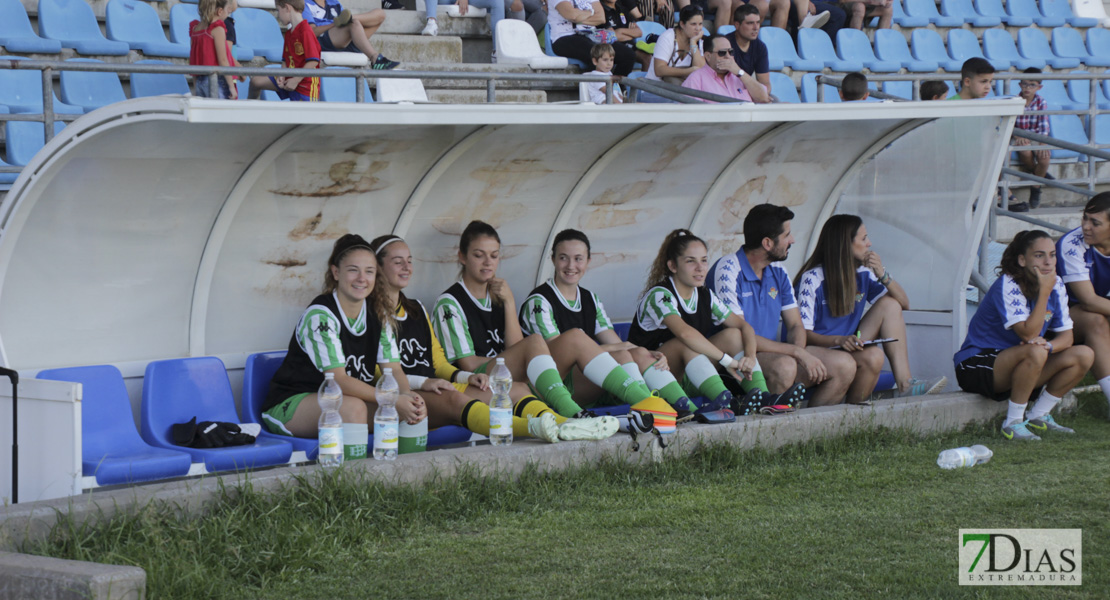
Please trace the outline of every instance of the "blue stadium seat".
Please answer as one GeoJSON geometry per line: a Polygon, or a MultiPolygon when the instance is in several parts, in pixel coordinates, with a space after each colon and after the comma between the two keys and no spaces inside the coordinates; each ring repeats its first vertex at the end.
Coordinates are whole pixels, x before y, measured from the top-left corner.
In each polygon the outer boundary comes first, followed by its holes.
{"type": "MultiPolygon", "coordinates": [[[[1009,32],[1002,28],[984,30],[982,48],[984,56],[999,70],[1005,70],[1012,66],[1020,71],[1032,67],[1043,69],[1046,65],[1046,61],[1033,58],[1027,58],[1020,55],[1009,32]]],[[[951,47],[951,38],[955,31],[949,34],[951,47]]],[[[963,31],[967,34],[973,36],[972,32],[963,31]]]]}
{"type": "Polygon", "coordinates": [[[90,5],[84,0],[39,0],[38,9],[38,25],[40,33],[43,37],[59,41],[64,48],[73,48],[78,54],[89,55],[127,55],[131,49],[127,43],[105,39],[90,5]]]}
{"type": "MultiPolygon", "coordinates": [[[[1095,143],[1098,145],[1110,145],[1110,114],[1104,114],[1095,116],[1096,122],[1095,143]]],[[[1099,161],[1103,159],[1095,159],[1099,161]]]]}
{"type": "MultiPolygon", "coordinates": [[[[126,100],[126,96],[118,76],[114,73],[102,72],[61,71],[59,75],[61,95],[63,102],[82,108],[86,113],[109,104],[126,100]]],[[[71,59],[66,62],[103,62],[95,59],[71,59]]]]}
{"type": "MultiPolygon", "coordinates": [[[[24,113],[39,114],[43,113],[42,88],[42,79],[41,72],[37,70],[23,70],[5,69],[0,71],[0,106],[4,106],[12,113],[24,113]]],[[[53,109],[56,114],[83,114],[84,112],[80,107],[72,106],[62,103],[54,94],[53,99],[53,109]]],[[[8,60],[25,60],[21,57],[7,55],[2,58],[8,60]]]]}
{"type": "MultiPolygon", "coordinates": [[[[1077,144],[1088,145],[1089,140],[1080,118],[1076,115],[1049,115],[1050,136],[1077,144]]],[[[1079,153],[1070,150],[1058,149],[1052,149],[1051,154],[1052,161],[1063,162],[1073,162],[1079,158],[1079,153]]]]}
{"type": "MultiPolygon", "coordinates": [[[[6,173],[0,172],[0,188],[5,190],[10,188],[10,184],[14,183],[19,173],[6,173]]],[[[8,107],[0,105],[0,114],[8,114],[9,112],[8,107]]],[[[2,160],[0,160],[0,167],[8,167],[13,166],[2,160]]]]}
{"type": "Polygon", "coordinates": [[[791,78],[780,72],[774,71],[768,73],[771,85],[772,94],[777,97],[780,102],[787,103],[800,103],[800,99],[797,88],[791,78]]]}
{"type": "Polygon", "coordinates": [[[962,67],[962,61],[954,59],[948,54],[944,42],[936,31],[922,28],[917,28],[911,34],[911,50],[913,58],[923,61],[937,62],[944,71],[959,73],[962,67]]]}
{"type": "Polygon", "coordinates": [[[1086,39],[1087,49],[1090,55],[1104,59],[1110,56],[1110,31],[1102,28],[1094,28],[1086,30],[1086,39]]]}
{"type": "MultiPolygon", "coordinates": [[[[818,102],[817,94],[818,96],[816,77],[820,74],[812,73],[808,73],[803,75],[801,87],[801,98],[802,102],[811,103],[818,102]]],[[[823,103],[838,103],[842,102],[839,96],[839,91],[836,87],[826,84],[821,84],[824,88],[824,92],[823,103]]]]}
{"type": "Polygon", "coordinates": [[[904,35],[900,32],[888,29],[879,29],[874,32],[874,44],[876,57],[885,61],[895,61],[910,72],[935,72],[939,67],[938,61],[919,60],[913,59],[904,35]]]}
{"type": "Polygon", "coordinates": [[[262,9],[240,8],[234,14],[237,42],[247,48],[252,49],[255,55],[262,56],[268,61],[274,63],[281,63],[284,40],[278,21],[272,14],[262,9]]]}
{"type": "MultiPolygon", "coordinates": [[[[614,330],[618,335],[622,341],[627,341],[631,323],[629,322],[617,322],[613,324],[614,330]]],[[[772,90],[776,84],[772,78],[772,90]]]]}
{"type": "MultiPolygon", "coordinates": [[[[1042,80],[1042,88],[1038,93],[1045,101],[1049,110],[1078,110],[1086,107],[1086,103],[1079,103],[1072,99],[1067,90],[1062,80],[1047,80],[1042,80]]],[[[1016,96],[1019,95],[1020,90],[1018,78],[1009,82],[1009,88],[1006,95],[1016,96]]]]}
{"type": "Polygon", "coordinates": [[[802,71],[821,71],[824,66],[824,60],[807,60],[799,57],[793,40],[785,30],[775,27],[760,27],[759,38],[767,46],[770,59],[770,68],[773,72],[782,68],[776,69],[776,63],[781,60],[783,64],[793,70],[802,71]]]}
{"type": "MultiPolygon", "coordinates": [[[[992,59],[985,57],[978,40],[970,30],[955,29],[948,31],[948,50],[952,58],[961,64],[971,57],[978,57],[988,59],[997,70],[1008,70],[1010,66],[1010,60],[992,59]]],[[[1004,30],[1000,30],[1008,37],[1004,30]]],[[[1013,52],[1016,56],[1016,47],[1013,52]]],[[[956,71],[961,70],[957,67],[956,71]]]]}
{"type": "MultiPolygon", "coordinates": [[[[261,416],[262,408],[268,392],[269,384],[285,357],[286,351],[269,352],[252,354],[248,356],[245,364],[241,402],[241,414],[242,422],[262,424],[261,416]]],[[[318,440],[314,438],[298,438],[278,435],[268,432],[264,424],[260,438],[285,441],[291,443],[294,450],[304,451],[309,460],[314,460],[318,453],[318,440]]]]}
{"type": "MultiPolygon", "coordinates": [[[[165,95],[189,95],[191,92],[188,81],[186,76],[181,74],[165,74],[139,73],[130,74],[130,80],[131,98],[165,95]]],[[[171,63],[165,61],[151,60],[142,60],[135,64],[170,65],[171,63]]]]}
{"type": "Polygon", "coordinates": [[[959,17],[942,15],[938,12],[936,4],[934,0],[906,0],[904,6],[906,14],[913,17],[926,18],[931,23],[940,27],[960,27],[963,23],[963,19],[959,17]]]}
{"type": "Polygon", "coordinates": [[[59,41],[46,39],[39,37],[32,28],[24,6],[19,0],[0,0],[0,46],[4,46],[7,52],[34,53],[61,53],[62,46],[59,41]]]}
{"type": "Polygon", "coordinates": [[[977,12],[982,15],[998,17],[1009,26],[1016,27],[1026,27],[1033,24],[1033,19],[1030,17],[1012,15],[1005,10],[1002,0],[975,0],[975,7],[977,12]]]}
{"type": "Polygon", "coordinates": [[[860,71],[864,66],[861,60],[843,60],[838,57],[830,39],[826,32],[820,29],[809,28],[798,30],[798,48],[800,57],[807,60],[819,61],[834,71],[845,72],[860,71]]]}
{"type": "Polygon", "coordinates": [[[730,24],[726,25],[723,25],[717,29],[717,34],[726,36],[732,34],[735,30],[735,26],[730,24]]]}
{"type": "Polygon", "coordinates": [[[947,16],[960,18],[965,23],[975,27],[995,27],[1001,25],[1001,18],[997,16],[979,14],[972,3],[972,0],[941,0],[941,14],[947,16]]]}
{"type": "MultiPolygon", "coordinates": [[[[348,78],[320,77],[321,84],[320,93],[320,100],[327,102],[345,102],[352,103],[356,102],[356,87],[357,79],[353,77],[348,78]]],[[[372,102],[374,101],[366,80],[363,81],[364,102],[372,102]]],[[[344,67],[327,67],[330,69],[341,69],[344,67]]]]}
{"type": "MultiPolygon", "coordinates": [[[[189,22],[199,19],[198,9],[196,5],[177,3],[170,9],[170,20],[169,24],[170,40],[173,43],[183,44],[191,46],[191,40],[189,32],[189,22]]],[[[243,63],[253,60],[254,56],[253,50],[239,45],[233,45],[233,55],[235,59],[243,63]]]]}
{"type": "Polygon", "coordinates": [[[1021,55],[1027,58],[1041,59],[1054,69],[1074,69],[1080,65],[1080,59],[1073,57],[1061,57],[1056,55],[1050,47],[1048,40],[1040,30],[1033,28],[1025,28],[1018,31],[1018,49],[1021,55]]]}
{"type": "Polygon", "coordinates": [[[44,370],[39,372],[36,378],[81,383],[83,388],[81,405],[82,465],[83,476],[94,476],[99,485],[127,484],[183,476],[190,470],[192,459],[187,453],[177,450],[155,448],[144,442],[136,429],[127,390],[121,373],[116,367],[107,365],[44,370]]]}
{"type": "Polygon", "coordinates": [[[1015,16],[1020,16],[1030,18],[1037,25],[1041,27],[1057,27],[1062,26],[1066,23],[1066,19],[1059,17],[1055,17],[1045,16],[1038,7],[1037,0],[1007,0],[1007,8],[1009,13],[1015,16]]]}
{"type": "Polygon", "coordinates": [[[1099,20],[1092,18],[1077,17],[1072,8],[1069,0],[1040,0],[1040,9],[1043,15],[1047,18],[1061,18],[1065,20],[1067,24],[1073,27],[1087,28],[1096,27],[1100,24],[1099,20]]]}
{"type": "MultiPolygon", "coordinates": [[[[12,165],[19,166],[26,166],[38,151],[45,145],[44,124],[35,122],[21,121],[5,121],[5,136],[6,162],[12,165]]],[[[66,123],[55,121],[55,135],[61,132],[66,123]]]]}
{"type": "MultiPolygon", "coordinates": [[[[545,44],[545,53],[549,56],[559,56],[554,53],[550,36],[550,25],[545,25],[543,33],[545,44]]],[[[577,66],[580,70],[586,70],[586,64],[578,59],[568,58],[568,63],[573,66],[577,66]]],[[[649,32],[641,30],[645,37],[649,32]]]]}
{"type": "Polygon", "coordinates": [[[898,96],[907,100],[913,100],[913,82],[909,81],[888,81],[883,83],[883,92],[893,95],[898,96]]]}
{"type": "MultiPolygon", "coordinates": [[[[1090,91],[1091,89],[1089,80],[1071,80],[1066,82],[1066,88],[1071,99],[1082,109],[1088,108],[1090,101],[1090,91]]],[[[1096,96],[1095,101],[1098,108],[1105,110],[1110,110],[1110,100],[1104,92],[1102,86],[1096,84],[1095,88],[1096,96]]],[[[1085,71],[1073,71],[1073,74],[1088,73],[1085,71]]]]}
{"type": "Polygon", "coordinates": [[[157,11],[147,3],[134,0],[110,0],[106,9],[106,32],[109,39],[128,43],[132,49],[141,51],[145,56],[153,56],[179,58],[188,58],[190,53],[190,44],[168,42],[166,38],[157,11]]]}
{"type": "Polygon", "coordinates": [[[929,23],[928,17],[912,17],[906,14],[902,6],[901,0],[893,0],[892,5],[892,19],[895,24],[904,29],[910,29],[920,27],[926,27],[929,23]]]}
{"type": "MultiPolygon", "coordinates": [[[[1063,58],[1077,58],[1084,66],[1110,67],[1110,55],[1098,56],[1092,56],[1088,51],[1082,36],[1076,29],[1064,27],[1052,29],[1051,50],[1057,56],[1063,58]]],[[[1093,30],[1087,32],[1089,37],[1093,30]]]]}
{"type": "Polygon", "coordinates": [[[836,47],[841,60],[862,62],[863,66],[874,73],[884,72],[891,73],[898,72],[901,68],[901,62],[881,60],[877,58],[867,37],[861,30],[850,28],[844,28],[838,31],[836,47]]]}
{"type": "Polygon", "coordinates": [[[239,470],[287,463],[292,453],[292,445],[285,441],[259,437],[250,445],[203,449],[177,446],[173,443],[171,428],[174,424],[185,423],[196,417],[197,422],[209,421],[239,423],[230,383],[223,362],[212,356],[153,361],[147,365],[142,394],[141,433],[144,440],[153,446],[185,451],[197,462],[203,462],[209,471],[239,470]]]}

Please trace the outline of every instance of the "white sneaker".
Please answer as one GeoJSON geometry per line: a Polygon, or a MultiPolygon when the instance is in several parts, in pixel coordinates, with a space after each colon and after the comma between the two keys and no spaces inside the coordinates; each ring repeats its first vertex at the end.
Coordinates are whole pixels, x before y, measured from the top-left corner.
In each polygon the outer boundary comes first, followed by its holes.
{"type": "Polygon", "coordinates": [[[821,28],[829,19],[830,15],[829,11],[824,11],[814,15],[807,15],[803,20],[800,26],[802,28],[821,28]]]}
{"type": "Polygon", "coordinates": [[[429,18],[426,24],[421,33],[421,35],[426,36],[437,36],[438,32],[438,27],[437,22],[435,18],[429,18]]]}
{"type": "Polygon", "coordinates": [[[615,417],[609,416],[569,419],[559,427],[559,438],[564,441],[585,440],[602,440],[610,437],[619,430],[619,422],[615,417]]]}
{"type": "Polygon", "coordinates": [[[553,414],[549,412],[545,412],[538,417],[532,417],[528,418],[528,430],[531,435],[536,438],[551,443],[556,443],[560,441],[560,428],[553,414]]]}

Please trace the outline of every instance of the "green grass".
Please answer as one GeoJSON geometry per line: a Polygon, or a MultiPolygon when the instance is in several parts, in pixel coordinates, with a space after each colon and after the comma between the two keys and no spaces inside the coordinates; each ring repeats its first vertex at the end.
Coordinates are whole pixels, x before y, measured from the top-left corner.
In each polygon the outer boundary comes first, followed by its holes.
{"type": "Polygon", "coordinates": [[[1106,543],[1110,518],[1110,426],[1102,396],[1083,398],[1079,415],[1059,419],[1077,428],[1077,436],[1055,436],[1038,443],[1006,443],[993,426],[924,438],[900,431],[884,430],[770,451],[740,451],[724,445],[709,446],[689,457],[635,467],[613,462],[549,475],[530,470],[514,482],[466,474],[417,486],[389,487],[343,475],[310,474],[302,485],[280,493],[229,490],[202,518],[181,519],[159,504],[91,528],[62,522],[45,543],[23,548],[25,552],[108,563],[138,565],[148,570],[148,598],[668,598],[917,597],[1106,597],[1110,575],[1106,543]],[[957,586],[957,530],[961,528],[1082,528],[1084,581],[1083,587],[987,588],[957,586]],[[942,472],[934,462],[941,449],[983,442],[996,452],[988,465],[942,472]]]}

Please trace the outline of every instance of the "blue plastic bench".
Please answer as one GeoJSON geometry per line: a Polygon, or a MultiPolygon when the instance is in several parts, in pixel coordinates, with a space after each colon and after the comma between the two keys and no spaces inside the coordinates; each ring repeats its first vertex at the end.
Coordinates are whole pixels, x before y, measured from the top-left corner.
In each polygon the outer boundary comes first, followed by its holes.
{"type": "Polygon", "coordinates": [[[0,0],[0,46],[5,46],[6,52],[33,53],[60,53],[62,49],[61,43],[57,40],[45,39],[37,35],[32,28],[24,6],[19,0],[0,0]]]}
{"type": "Polygon", "coordinates": [[[167,40],[163,30],[160,18],[156,10],[148,4],[134,0],[111,0],[106,7],[106,31],[108,39],[128,43],[131,49],[138,50],[147,56],[182,58],[188,58],[190,54],[190,44],[174,43],[167,40]]]}
{"type": "Polygon", "coordinates": [[[83,0],[39,0],[38,9],[38,20],[39,32],[43,37],[59,41],[63,47],[74,49],[77,53],[85,55],[127,55],[131,49],[127,43],[105,39],[90,5],[83,0]]]}

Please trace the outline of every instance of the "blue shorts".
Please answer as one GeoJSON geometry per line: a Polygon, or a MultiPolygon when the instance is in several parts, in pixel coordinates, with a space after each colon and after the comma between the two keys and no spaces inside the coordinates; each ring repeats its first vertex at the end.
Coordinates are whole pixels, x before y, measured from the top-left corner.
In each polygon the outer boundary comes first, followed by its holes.
{"type": "MultiPolygon", "coordinates": [[[[196,75],[195,80],[196,96],[206,98],[211,97],[209,94],[209,75],[196,75]]],[[[218,99],[231,99],[230,89],[228,84],[226,78],[222,76],[218,76],[218,99]]]]}
{"type": "Polygon", "coordinates": [[[351,42],[344,48],[336,48],[332,42],[327,31],[317,37],[322,51],[340,52],[341,51],[361,53],[361,51],[351,42]]]}
{"type": "Polygon", "coordinates": [[[283,100],[298,101],[307,101],[305,102],[314,101],[309,97],[304,95],[296,91],[289,91],[282,88],[277,84],[275,77],[271,76],[268,78],[274,86],[276,94],[283,100]]]}

